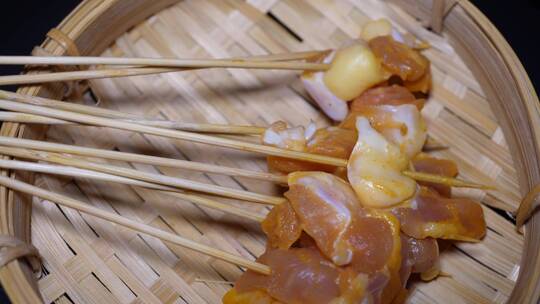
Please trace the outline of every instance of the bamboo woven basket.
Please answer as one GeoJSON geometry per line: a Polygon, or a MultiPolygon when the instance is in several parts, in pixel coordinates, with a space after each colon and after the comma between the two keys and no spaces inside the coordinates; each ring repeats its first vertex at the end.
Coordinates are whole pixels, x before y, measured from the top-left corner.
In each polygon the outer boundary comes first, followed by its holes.
{"type": "MultiPolygon", "coordinates": [[[[506,214],[516,211],[522,197],[540,182],[540,110],[536,94],[523,67],[509,45],[482,13],[467,1],[409,0],[390,2],[371,0],[314,1],[308,0],[197,0],[85,0],[50,34],[40,47],[53,55],[91,55],[157,57],[229,57],[338,47],[358,35],[361,25],[369,19],[387,17],[402,29],[431,44],[432,48],[425,52],[433,65],[434,89],[424,111],[431,137],[451,148],[436,153],[457,160],[462,178],[485,183],[495,182],[503,191],[486,193],[475,190],[461,190],[457,193],[483,201],[489,234],[478,244],[458,243],[442,253],[442,270],[450,275],[428,283],[415,283],[408,301],[415,303],[536,303],[540,297],[539,214],[533,215],[526,225],[524,234],[519,234],[506,214]]],[[[0,233],[31,243],[39,250],[43,264],[43,275],[37,280],[24,256],[0,268],[1,283],[14,303],[56,302],[61,303],[218,303],[230,286],[218,281],[234,281],[241,273],[240,268],[133,232],[51,203],[42,204],[0,187],[0,233]]],[[[266,125],[279,119],[295,124],[304,124],[311,119],[321,126],[330,123],[310,104],[294,72],[216,69],[138,77],[94,80],[89,83],[93,98],[86,94],[84,101],[129,112],[186,121],[266,125]]],[[[99,207],[249,258],[260,255],[264,249],[264,237],[257,224],[189,204],[167,204],[166,198],[148,191],[111,184],[39,175],[4,173],[80,199],[99,207]]],[[[89,146],[173,157],[265,171],[264,157],[110,129],[69,126],[43,127],[4,122],[0,131],[3,136],[45,139],[89,146]]],[[[264,193],[277,193],[277,187],[263,182],[172,170],[163,173],[264,193]]],[[[64,84],[21,87],[18,92],[59,99],[63,97],[64,84]]],[[[254,211],[264,211],[261,206],[249,206],[254,211]]]]}

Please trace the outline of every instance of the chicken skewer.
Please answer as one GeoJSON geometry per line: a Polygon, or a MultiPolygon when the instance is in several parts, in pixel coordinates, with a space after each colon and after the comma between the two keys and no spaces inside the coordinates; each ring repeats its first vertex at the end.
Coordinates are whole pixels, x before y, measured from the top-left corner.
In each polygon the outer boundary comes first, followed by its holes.
{"type": "MultiPolygon", "coordinates": [[[[97,115],[101,116],[105,119],[108,117],[124,119],[133,119],[136,115],[116,111],[107,109],[76,104],[38,97],[29,96],[0,90],[0,98],[3,98],[32,105],[42,105],[67,111],[59,111],[57,116],[51,119],[58,119],[68,121],[72,121],[68,111],[84,114],[97,115]]],[[[234,147],[245,150],[253,151],[257,152],[262,150],[264,153],[295,159],[307,160],[313,162],[329,164],[344,167],[347,165],[347,160],[294,151],[259,145],[223,139],[218,139],[224,141],[233,142],[234,147]],[[247,149],[242,148],[243,145],[248,145],[247,149]],[[296,157],[300,154],[300,158],[296,157]]],[[[446,178],[438,182],[444,182],[451,186],[455,186],[475,188],[490,188],[480,185],[461,181],[454,179],[446,178]]],[[[24,108],[21,112],[31,112],[40,119],[46,119],[43,117],[49,117],[47,108],[40,107],[33,111],[28,109],[24,104],[18,105],[10,102],[12,106],[24,108]]],[[[438,178],[428,176],[425,174],[417,174],[413,172],[407,172],[411,178],[435,182],[438,178]]],[[[282,183],[285,181],[284,177],[267,176],[263,176],[262,179],[269,177],[271,180],[282,183]]],[[[93,122],[92,117],[82,116],[79,122],[84,121],[93,122]]],[[[123,128],[129,130],[136,130],[141,128],[133,128],[133,124],[127,122],[129,126],[123,128]]],[[[164,134],[154,129],[151,134],[164,134]]],[[[100,121],[102,126],[108,126],[107,122],[100,121]]],[[[202,143],[211,143],[211,141],[204,142],[204,138],[202,143]]],[[[2,103],[0,99],[0,108],[2,103]]],[[[69,151],[61,151],[69,153],[69,151]]],[[[6,101],[3,103],[10,103],[6,101]]],[[[179,138],[175,136],[172,138],[179,138]]]]}
{"type": "Polygon", "coordinates": [[[264,216],[230,205],[195,195],[183,192],[175,188],[133,179],[123,177],[89,170],[72,167],[29,162],[0,159],[0,168],[7,169],[20,170],[73,177],[90,179],[124,184],[132,186],[147,188],[157,190],[161,193],[191,202],[195,204],[232,214],[251,220],[260,222],[264,220],[264,216]]]}
{"type": "MultiPolygon", "coordinates": [[[[347,160],[331,157],[288,150],[227,139],[189,133],[180,131],[166,130],[153,127],[138,125],[123,121],[117,121],[101,117],[96,117],[89,115],[75,113],[26,104],[12,102],[4,100],[0,100],[0,107],[10,110],[20,111],[40,116],[52,117],[55,119],[62,119],[95,125],[116,127],[120,129],[138,131],[145,133],[181,139],[185,139],[197,142],[211,144],[245,150],[264,153],[270,155],[278,156],[344,167],[347,165],[347,160]]],[[[1,91],[0,97],[6,96],[14,100],[26,102],[34,102],[52,104],[57,107],[70,107],[68,103],[38,98],[30,101],[23,95],[11,93],[7,95],[5,91],[1,91]]],[[[85,106],[77,107],[78,110],[88,112],[95,110],[104,115],[111,116],[121,116],[115,111],[85,106]]],[[[451,183],[456,186],[476,188],[487,188],[480,185],[456,181],[446,178],[440,182],[451,183]]],[[[425,181],[435,181],[437,178],[430,177],[425,174],[417,174],[413,172],[407,172],[411,177],[420,180],[428,178],[430,179],[425,181]]]]}
{"type": "Polygon", "coordinates": [[[346,160],[300,152],[293,151],[229,139],[176,130],[165,129],[142,125],[106,118],[54,109],[4,100],[0,100],[0,108],[7,110],[40,115],[53,118],[66,120],[95,126],[110,127],[118,129],[160,136],[169,138],[178,139],[240,150],[285,157],[296,159],[345,167],[347,164],[346,160]]]}
{"type": "MultiPolygon", "coordinates": [[[[245,177],[268,181],[286,185],[288,179],[286,175],[268,173],[202,163],[140,154],[91,148],[64,144],[0,136],[0,146],[5,146],[46,151],[50,152],[74,154],[89,157],[95,157],[108,159],[149,164],[159,166],[179,168],[218,174],[241,177],[245,177]]],[[[450,186],[484,189],[491,189],[491,187],[454,178],[405,170],[403,173],[411,178],[421,181],[440,183],[450,186]]]]}
{"type": "Polygon", "coordinates": [[[69,197],[49,191],[5,176],[0,176],[0,184],[8,188],[24,193],[39,197],[44,200],[48,200],[56,203],[62,206],[74,209],[79,211],[116,224],[160,239],[210,256],[266,275],[271,274],[271,269],[266,265],[220,250],[211,247],[156,228],[121,216],[120,215],[105,211],[69,197]]]}

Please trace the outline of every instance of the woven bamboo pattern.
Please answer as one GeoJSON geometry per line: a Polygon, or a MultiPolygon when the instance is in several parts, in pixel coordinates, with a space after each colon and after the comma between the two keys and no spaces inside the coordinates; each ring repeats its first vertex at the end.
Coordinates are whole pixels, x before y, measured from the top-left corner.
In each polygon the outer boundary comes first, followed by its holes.
{"type": "MultiPolygon", "coordinates": [[[[456,243],[441,252],[442,271],[449,274],[429,283],[414,282],[408,302],[415,303],[504,303],[510,295],[519,270],[523,238],[503,215],[518,208],[520,196],[515,168],[501,129],[480,86],[446,39],[423,28],[417,20],[394,5],[374,0],[351,1],[271,0],[228,1],[212,0],[186,0],[165,9],[123,35],[104,52],[103,56],[208,58],[242,56],[339,47],[358,37],[362,24],[371,19],[387,17],[399,28],[432,45],[424,54],[431,60],[434,84],[431,96],[423,111],[431,138],[450,149],[431,152],[435,155],[456,160],[460,168],[460,177],[480,183],[495,184],[501,191],[455,190],[455,195],[469,196],[482,201],[488,226],[487,237],[479,244],[456,243]]],[[[44,258],[44,274],[37,282],[45,303],[220,303],[221,297],[241,273],[240,268],[131,231],[51,203],[42,204],[35,202],[32,211],[32,241],[44,258]]],[[[83,102],[141,115],[183,121],[254,125],[268,125],[278,119],[293,125],[306,124],[312,119],[320,128],[331,123],[311,104],[295,72],[278,71],[209,69],[189,72],[90,81],[93,95],[87,94],[83,102]]],[[[264,236],[257,224],[144,189],[92,181],[37,175],[36,184],[84,201],[90,204],[221,249],[254,259],[264,251],[264,236]]],[[[265,157],[201,145],[97,127],[54,126],[46,134],[47,140],[121,151],[156,155],[256,170],[266,170],[265,157]]],[[[131,166],[140,170],[190,178],[198,181],[268,194],[279,194],[282,189],[265,182],[115,161],[116,165],[131,166]]],[[[267,207],[221,199],[254,212],[267,213],[267,207]]]]}

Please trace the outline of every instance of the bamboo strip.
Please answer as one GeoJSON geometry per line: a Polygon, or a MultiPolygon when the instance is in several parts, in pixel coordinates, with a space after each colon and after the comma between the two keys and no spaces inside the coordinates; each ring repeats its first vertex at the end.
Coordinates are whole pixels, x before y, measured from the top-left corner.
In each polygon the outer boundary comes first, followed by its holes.
{"type": "MultiPolygon", "coordinates": [[[[170,187],[143,181],[90,170],[82,169],[66,166],[53,165],[20,161],[0,159],[0,168],[16,170],[22,170],[56,175],[60,175],[118,183],[158,190],[162,193],[182,199],[204,206],[239,216],[248,219],[260,222],[265,218],[264,216],[254,213],[229,205],[199,196],[181,192],[177,189],[170,187]]],[[[30,154],[25,154],[23,150],[17,155],[26,155],[23,157],[39,160],[40,158],[34,157],[30,154]]],[[[0,147],[2,153],[7,152],[0,147]]]]}
{"type": "Polygon", "coordinates": [[[91,206],[84,203],[65,196],[36,187],[32,185],[3,176],[0,176],[0,184],[11,189],[52,201],[60,205],[80,211],[134,230],[160,239],[213,257],[227,262],[235,264],[260,273],[268,275],[271,271],[268,266],[255,262],[246,259],[193,241],[132,220],[123,217],[91,206]]]}
{"type": "Polygon", "coordinates": [[[163,129],[149,126],[139,125],[127,122],[77,113],[20,103],[4,100],[0,100],[0,108],[12,111],[28,113],[72,121],[80,123],[98,126],[115,128],[125,130],[189,141],[246,151],[255,152],[264,154],[289,158],[343,167],[347,166],[347,160],[302,152],[288,150],[257,144],[248,143],[239,141],[188,132],[176,130],[163,129]]]}

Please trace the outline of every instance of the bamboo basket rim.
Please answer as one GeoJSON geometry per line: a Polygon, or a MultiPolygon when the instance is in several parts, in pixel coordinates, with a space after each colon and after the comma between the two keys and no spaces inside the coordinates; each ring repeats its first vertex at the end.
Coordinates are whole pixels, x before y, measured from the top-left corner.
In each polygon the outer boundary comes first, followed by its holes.
{"type": "MultiPolygon", "coordinates": [[[[445,12],[431,16],[432,5],[445,1],[431,0],[421,0],[413,7],[415,15],[424,19],[440,18],[446,32],[455,30],[446,20],[454,17],[468,18],[477,26],[479,31],[489,42],[503,63],[512,82],[510,85],[516,89],[527,115],[525,123],[530,132],[533,155],[523,155],[519,153],[512,153],[519,176],[520,191],[523,196],[540,182],[540,167],[537,162],[540,157],[540,106],[537,94],[522,64],[504,37],[480,10],[467,0],[448,1],[445,12]]],[[[540,214],[534,213],[526,225],[525,240],[519,276],[508,302],[535,303],[540,299],[540,270],[540,257],[537,253],[540,248],[540,243],[534,234],[540,230],[540,214]]],[[[76,42],[88,38],[83,35],[96,30],[93,26],[111,9],[122,9],[123,5],[120,0],[103,1],[99,0],[83,0],[56,28],[76,42]]],[[[33,303],[41,301],[30,268],[22,259],[11,262],[0,269],[0,281],[12,301],[18,303],[33,303]]],[[[25,241],[29,241],[30,213],[30,205],[28,201],[22,206],[15,206],[14,193],[4,187],[0,187],[0,234],[12,235],[25,241]],[[16,223],[15,215],[21,216],[22,222],[16,223]]],[[[111,33],[109,39],[91,43],[80,50],[83,55],[98,54],[119,35],[138,23],[179,0],[165,0],[155,1],[150,5],[144,6],[144,0],[131,0],[130,4],[134,7],[132,14],[111,33]]],[[[25,132],[25,126],[17,123],[3,123],[0,129],[1,135],[22,137],[25,132]]],[[[67,51],[51,39],[47,38],[40,46],[53,54],[62,55],[67,51]]],[[[22,93],[36,95],[47,93],[42,86],[30,86],[17,90],[22,93]]],[[[518,114],[495,111],[498,120],[507,123],[518,114]]],[[[517,136],[519,129],[513,125],[506,128],[505,137],[517,136]]],[[[522,143],[518,148],[509,143],[510,148],[524,150],[522,143]]],[[[404,0],[401,4],[406,10],[408,0],[404,0]]],[[[482,88],[492,80],[488,78],[485,83],[481,83],[482,88]]],[[[473,70],[475,77],[482,78],[477,71],[473,70]]],[[[3,170],[2,174],[15,174],[3,170]]],[[[433,25],[438,20],[431,20],[433,25]]],[[[460,40],[453,43],[459,44],[460,40]]]]}

